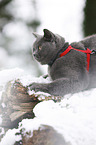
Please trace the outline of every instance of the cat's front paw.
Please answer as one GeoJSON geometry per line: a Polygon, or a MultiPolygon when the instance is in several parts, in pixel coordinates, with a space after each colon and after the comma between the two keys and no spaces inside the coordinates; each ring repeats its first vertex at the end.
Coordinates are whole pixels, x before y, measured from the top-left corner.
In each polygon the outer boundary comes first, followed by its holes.
{"type": "Polygon", "coordinates": [[[33,83],[28,86],[28,87],[31,91],[34,90],[36,92],[40,91],[40,85],[36,83],[33,83]]]}

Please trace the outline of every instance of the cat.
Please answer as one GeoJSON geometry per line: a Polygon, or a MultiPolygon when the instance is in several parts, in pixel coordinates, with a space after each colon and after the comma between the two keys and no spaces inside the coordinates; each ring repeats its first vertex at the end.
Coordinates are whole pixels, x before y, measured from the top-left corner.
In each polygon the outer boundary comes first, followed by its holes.
{"type": "Polygon", "coordinates": [[[93,35],[89,36],[78,42],[74,42],[70,44],[67,42],[65,40],[63,37],[57,34],[55,34],[47,29],[44,29],[44,35],[40,35],[35,33],[32,34],[36,37],[36,40],[33,45],[33,49],[32,50],[34,58],[43,65],[46,64],[48,65],[48,73],[52,81],[53,82],[45,84],[43,83],[33,83],[29,86],[31,90],[40,91],[42,91],[50,94],[56,96],[63,96],[66,94],[72,93],[76,93],[87,89],[96,87],[96,54],[94,53],[90,55],[90,59],[89,72],[87,71],[86,66],[87,65],[86,54],[75,50],[72,50],[69,52],[64,56],[60,57],[60,54],[65,51],[68,47],[70,45],[75,49],[86,50],[86,48],[92,49],[96,50],[96,35],[93,35]]]}

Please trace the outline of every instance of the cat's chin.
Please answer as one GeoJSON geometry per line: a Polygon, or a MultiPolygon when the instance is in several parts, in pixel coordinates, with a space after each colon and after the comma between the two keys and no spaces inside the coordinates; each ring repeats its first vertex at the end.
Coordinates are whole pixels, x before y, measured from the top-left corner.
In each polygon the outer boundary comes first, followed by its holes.
{"type": "Polygon", "coordinates": [[[43,59],[35,57],[34,57],[36,61],[38,61],[41,65],[45,65],[48,64],[45,60],[45,58],[41,58],[43,59]]]}
{"type": "Polygon", "coordinates": [[[42,62],[39,63],[42,65],[46,65],[48,63],[42,62]]]}
{"type": "Polygon", "coordinates": [[[36,58],[34,59],[42,65],[46,65],[47,63],[44,61],[39,60],[41,59],[36,58]]]}

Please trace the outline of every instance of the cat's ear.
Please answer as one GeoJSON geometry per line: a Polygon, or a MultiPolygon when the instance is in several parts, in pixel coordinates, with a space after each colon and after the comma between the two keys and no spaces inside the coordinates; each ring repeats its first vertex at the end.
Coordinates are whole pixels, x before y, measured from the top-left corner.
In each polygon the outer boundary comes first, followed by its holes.
{"type": "Polygon", "coordinates": [[[34,38],[40,38],[42,36],[40,35],[35,32],[31,33],[36,37],[34,38]]]}
{"type": "Polygon", "coordinates": [[[44,35],[44,37],[45,39],[50,41],[51,40],[54,38],[54,34],[50,31],[47,29],[43,29],[44,35]]]}

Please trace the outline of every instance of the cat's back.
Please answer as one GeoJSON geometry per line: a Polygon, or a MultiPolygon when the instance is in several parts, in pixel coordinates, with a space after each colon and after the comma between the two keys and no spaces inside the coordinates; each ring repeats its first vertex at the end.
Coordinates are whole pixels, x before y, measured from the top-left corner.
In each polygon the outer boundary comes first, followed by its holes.
{"type": "Polygon", "coordinates": [[[95,49],[96,51],[96,34],[90,36],[88,36],[84,38],[84,39],[80,41],[83,45],[84,44],[85,49],[86,48],[95,49]]]}
{"type": "Polygon", "coordinates": [[[51,75],[52,80],[53,80],[64,77],[70,78],[68,77],[73,77],[78,74],[78,76],[81,72],[82,74],[82,70],[85,69],[86,65],[86,59],[85,54],[83,54],[80,52],[74,51],[76,50],[71,50],[69,53],[62,57],[60,57],[57,59],[56,60],[52,65],[53,66],[49,66],[48,70],[50,77],[51,75]]]}

